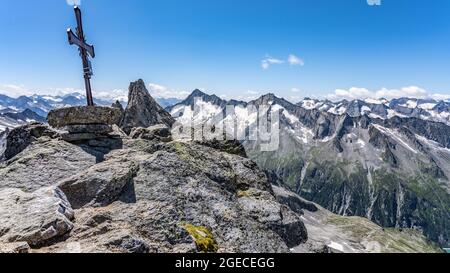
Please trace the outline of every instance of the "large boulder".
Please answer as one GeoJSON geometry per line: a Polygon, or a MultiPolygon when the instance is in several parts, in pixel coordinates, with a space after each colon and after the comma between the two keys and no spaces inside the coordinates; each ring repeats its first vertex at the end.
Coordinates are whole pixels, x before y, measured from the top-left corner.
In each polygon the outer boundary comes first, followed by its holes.
{"type": "Polygon", "coordinates": [[[289,248],[305,241],[307,237],[307,232],[298,215],[276,201],[265,174],[249,159],[194,143],[170,142],[161,141],[158,137],[125,138],[123,149],[113,151],[106,156],[104,161],[64,181],[60,186],[76,210],[76,218],[75,226],[66,241],[38,250],[42,252],[129,252],[136,253],[159,252],[183,253],[190,252],[289,252],[289,248]]]}
{"type": "Polygon", "coordinates": [[[138,170],[138,166],[134,162],[129,160],[125,157],[120,157],[95,165],[79,174],[65,180],[59,184],[59,188],[65,193],[73,208],[76,209],[86,206],[106,206],[117,200],[124,187],[130,182],[138,170]]]}
{"type": "Polygon", "coordinates": [[[172,141],[172,137],[170,129],[165,125],[159,124],[161,125],[157,125],[146,128],[138,127],[140,128],[135,128],[131,131],[130,136],[131,138],[136,139],[157,140],[165,142],[169,142],[172,141]]]}
{"type": "Polygon", "coordinates": [[[174,118],[166,111],[152,98],[147,89],[143,80],[138,80],[138,81],[131,83],[129,89],[129,99],[127,108],[125,110],[121,124],[121,128],[129,135],[133,128],[143,127],[144,128],[159,124],[164,124],[170,127],[175,123],[174,118]]]}
{"type": "Polygon", "coordinates": [[[61,181],[74,175],[78,174],[94,165],[102,159],[104,155],[86,146],[78,146],[56,139],[40,138],[35,142],[24,150],[20,155],[0,165],[0,189],[7,188],[17,188],[27,192],[32,192],[44,187],[57,185],[61,181]]]}
{"type": "Polygon", "coordinates": [[[72,221],[74,217],[74,213],[64,194],[58,189],[52,187],[48,188],[44,188],[32,193],[27,193],[20,190],[11,188],[0,190],[0,214],[1,218],[0,225],[0,243],[26,242],[31,246],[42,246],[62,236],[70,231],[73,227],[72,221]]]}
{"type": "Polygon", "coordinates": [[[66,126],[72,125],[76,125],[97,124],[103,124],[110,125],[117,124],[121,117],[121,113],[120,109],[115,108],[111,107],[87,106],[81,106],[75,107],[64,108],[53,110],[48,114],[48,121],[49,125],[55,128],[62,128],[66,126]]]}
{"type": "Polygon", "coordinates": [[[272,187],[275,195],[278,202],[287,206],[299,214],[303,214],[303,210],[306,210],[312,212],[316,212],[318,211],[318,207],[313,203],[305,200],[300,197],[296,194],[282,187],[277,186],[273,185],[272,187]]]}
{"type": "Polygon", "coordinates": [[[24,150],[31,144],[41,137],[56,138],[60,135],[58,133],[47,126],[43,124],[37,123],[30,123],[30,124],[18,127],[14,129],[7,133],[4,141],[3,156],[5,160],[9,160],[24,150]]]}

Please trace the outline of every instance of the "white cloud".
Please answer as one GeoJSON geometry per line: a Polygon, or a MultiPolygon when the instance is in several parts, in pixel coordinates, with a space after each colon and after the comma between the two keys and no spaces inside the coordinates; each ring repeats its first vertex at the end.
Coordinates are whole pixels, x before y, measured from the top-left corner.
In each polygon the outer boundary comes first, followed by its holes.
{"type": "Polygon", "coordinates": [[[414,86],[409,86],[411,87],[406,87],[399,89],[388,89],[384,88],[376,92],[376,97],[381,98],[385,98],[389,99],[392,98],[407,97],[422,98],[427,96],[428,92],[425,90],[421,88],[414,86]]]}
{"type": "Polygon", "coordinates": [[[245,93],[251,95],[256,95],[260,94],[260,93],[256,91],[249,90],[245,93]]]}
{"type": "Polygon", "coordinates": [[[0,84],[0,94],[3,94],[12,97],[17,97],[25,95],[31,95],[31,93],[24,85],[12,84],[0,84]]]}
{"type": "Polygon", "coordinates": [[[288,59],[288,63],[292,66],[304,66],[304,61],[300,58],[292,54],[290,55],[289,55],[288,59]]]}
{"type": "Polygon", "coordinates": [[[258,99],[261,95],[260,95],[261,93],[257,91],[252,90],[248,90],[244,92],[240,92],[238,93],[243,95],[234,96],[226,95],[219,96],[223,99],[229,100],[232,99],[248,102],[254,100],[258,99]]]}
{"type": "Polygon", "coordinates": [[[272,65],[283,64],[284,62],[285,61],[275,58],[274,58],[268,55],[266,55],[265,59],[262,60],[262,68],[266,70],[267,69],[272,65]]]}
{"type": "Polygon", "coordinates": [[[66,0],[67,4],[72,6],[77,5],[81,5],[81,0],[66,0]]]}
{"type": "MultiPolygon", "coordinates": [[[[111,91],[94,91],[94,97],[97,98],[105,100],[117,101],[124,102],[128,102],[128,91],[121,89],[115,89],[111,91]]],[[[84,90],[79,93],[84,94],[84,90]]]]}
{"type": "Polygon", "coordinates": [[[239,101],[243,101],[247,102],[258,99],[261,96],[257,95],[248,95],[244,96],[240,95],[242,96],[237,96],[235,99],[239,101]]]}
{"type": "Polygon", "coordinates": [[[149,83],[151,84],[148,84],[150,94],[156,98],[170,98],[185,99],[188,95],[189,97],[190,92],[184,91],[180,91],[174,90],[162,85],[154,83],[149,83]]]}
{"type": "Polygon", "coordinates": [[[411,98],[417,98],[422,99],[427,98],[431,98],[439,100],[442,100],[450,98],[450,95],[438,94],[433,94],[422,88],[415,86],[410,86],[397,89],[391,89],[383,88],[379,90],[373,91],[369,90],[365,88],[361,88],[353,87],[347,90],[343,89],[336,89],[334,93],[326,96],[326,98],[330,99],[335,101],[345,99],[349,100],[362,99],[372,98],[373,99],[379,99],[381,98],[390,99],[406,97],[411,98]]]}
{"type": "Polygon", "coordinates": [[[301,96],[288,96],[288,100],[291,102],[295,102],[293,103],[301,101],[301,100],[305,98],[301,96]]]}
{"type": "Polygon", "coordinates": [[[290,54],[287,59],[287,60],[280,59],[269,56],[271,55],[266,55],[264,59],[261,62],[261,67],[265,70],[269,69],[271,65],[279,65],[287,63],[292,66],[304,66],[304,61],[300,58],[292,54],[290,54]]]}
{"type": "Polygon", "coordinates": [[[157,84],[154,83],[150,83],[148,84],[151,91],[156,92],[163,92],[167,91],[167,87],[157,84]]]}
{"type": "MultiPolygon", "coordinates": [[[[44,95],[51,95],[62,96],[74,93],[85,94],[85,90],[84,89],[68,87],[49,87],[32,89],[20,84],[0,84],[0,93],[14,98],[21,96],[44,95]]],[[[189,92],[173,90],[159,84],[151,83],[148,85],[149,91],[154,98],[173,98],[184,99],[191,93],[189,92]]],[[[102,90],[98,90],[94,89],[93,92],[94,98],[110,100],[128,101],[128,91],[124,89],[102,90]]]]}
{"type": "MultiPolygon", "coordinates": [[[[0,94],[3,94],[13,98],[16,98],[21,96],[44,95],[50,95],[63,96],[68,94],[77,93],[83,94],[85,93],[84,89],[75,88],[69,87],[53,87],[37,88],[33,89],[22,84],[0,84],[0,94]]],[[[97,96],[97,92],[94,90],[95,95],[97,96]]],[[[105,93],[110,93],[108,92],[102,92],[105,93]]]]}
{"type": "Polygon", "coordinates": [[[441,101],[449,101],[450,103],[450,95],[442,94],[432,94],[430,97],[436,100],[441,101]]]}
{"type": "Polygon", "coordinates": [[[291,92],[295,93],[299,93],[300,91],[300,89],[299,88],[295,88],[295,87],[291,89],[291,92]]]}
{"type": "Polygon", "coordinates": [[[368,90],[369,89],[352,87],[348,90],[340,89],[336,89],[334,93],[335,94],[333,94],[326,96],[330,99],[338,100],[341,99],[346,99],[351,100],[358,99],[362,99],[370,97],[373,98],[373,94],[368,90]]]}

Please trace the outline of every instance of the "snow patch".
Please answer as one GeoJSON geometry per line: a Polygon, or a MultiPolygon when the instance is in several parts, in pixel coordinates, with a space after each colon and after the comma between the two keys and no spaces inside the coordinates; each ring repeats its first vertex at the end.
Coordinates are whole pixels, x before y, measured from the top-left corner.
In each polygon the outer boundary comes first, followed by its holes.
{"type": "Polygon", "coordinates": [[[361,109],[361,115],[363,115],[367,113],[367,112],[371,112],[371,109],[367,106],[362,106],[361,109]]]}
{"type": "Polygon", "coordinates": [[[405,103],[407,104],[404,104],[400,105],[400,106],[413,109],[417,108],[418,104],[418,102],[414,100],[410,100],[405,103]]]}
{"type": "Polygon", "coordinates": [[[417,107],[424,110],[431,110],[438,104],[434,103],[425,103],[421,104],[417,107]]]}
{"type": "Polygon", "coordinates": [[[371,104],[375,104],[379,105],[383,104],[383,101],[369,98],[365,100],[366,103],[371,104]]]}
{"type": "Polygon", "coordinates": [[[326,245],[332,249],[342,252],[344,252],[344,247],[343,245],[332,241],[329,245],[326,245]]]}
{"type": "Polygon", "coordinates": [[[418,154],[418,151],[417,151],[410,146],[399,136],[398,137],[398,133],[393,130],[390,129],[377,124],[372,125],[379,130],[381,132],[392,137],[393,138],[404,147],[416,154],[418,154]]]}

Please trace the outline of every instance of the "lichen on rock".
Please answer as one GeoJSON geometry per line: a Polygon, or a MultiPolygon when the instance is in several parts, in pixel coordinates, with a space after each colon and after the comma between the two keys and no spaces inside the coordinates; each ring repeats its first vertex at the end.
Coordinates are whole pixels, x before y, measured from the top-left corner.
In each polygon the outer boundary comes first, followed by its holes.
{"type": "Polygon", "coordinates": [[[184,224],[183,226],[185,229],[190,235],[194,240],[196,244],[199,251],[205,253],[215,253],[219,250],[219,246],[214,237],[212,233],[208,228],[201,226],[197,226],[190,224],[184,224]]]}

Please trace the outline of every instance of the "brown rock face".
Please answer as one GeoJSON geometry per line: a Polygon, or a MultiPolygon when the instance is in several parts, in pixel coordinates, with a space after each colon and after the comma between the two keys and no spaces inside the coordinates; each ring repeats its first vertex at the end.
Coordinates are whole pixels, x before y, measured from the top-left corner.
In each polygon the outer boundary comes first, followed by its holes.
{"type": "Polygon", "coordinates": [[[67,126],[84,124],[82,125],[93,124],[105,124],[110,125],[117,124],[121,117],[121,112],[119,109],[110,107],[100,107],[96,106],[92,107],[86,106],[81,107],[77,107],[63,108],[51,111],[48,116],[48,121],[49,125],[55,128],[61,128],[67,126]]]}
{"type": "Polygon", "coordinates": [[[175,121],[172,116],[159,105],[151,96],[146,88],[143,80],[138,80],[138,81],[131,83],[129,89],[129,101],[121,123],[121,127],[128,135],[133,128],[143,127],[144,128],[159,124],[164,124],[170,127],[175,123],[175,121]]]}

